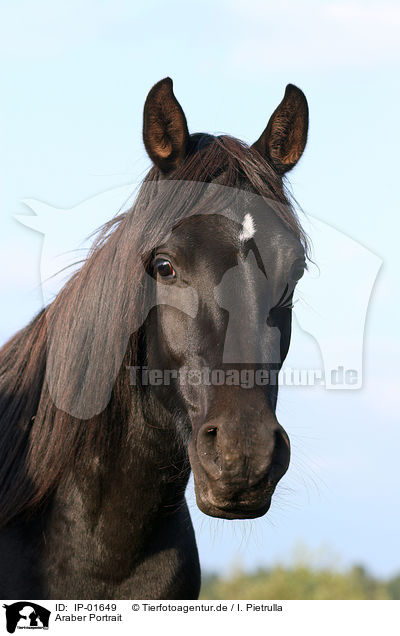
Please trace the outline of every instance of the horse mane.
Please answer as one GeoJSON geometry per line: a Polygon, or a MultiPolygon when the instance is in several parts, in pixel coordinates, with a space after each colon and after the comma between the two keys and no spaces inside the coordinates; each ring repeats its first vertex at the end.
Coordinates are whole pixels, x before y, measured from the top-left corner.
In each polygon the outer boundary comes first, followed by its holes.
{"type": "Polygon", "coordinates": [[[108,462],[117,461],[116,450],[127,445],[132,402],[140,412],[140,387],[130,387],[126,366],[136,364],[145,353],[140,329],[133,329],[128,319],[132,309],[139,310],[146,304],[145,270],[155,245],[181,219],[188,215],[188,208],[195,208],[204,193],[204,185],[216,182],[221,185],[242,188],[244,183],[256,193],[276,203],[275,212],[307,249],[307,242],[282,180],[256,150],[231,136],[191,135],[188,155],[184,162],[166,177],[153,166],[143,181],[133,208],[114,218],[102,227],[82,267],[66,284],[52,303],[4,345],[0,352],[0,528],[19,515],[37,509],[74,469],[84,470],[97,458],[108,462]],[[103,381],[112,388],[106,405],[101,402],[103,381]],[[184,197],[177,194],[174,207],[165,204],[184,182],[184,197]],[[91,391],[85,390],[93,367],[100,386],[91,384],[91,391]],[[115,342],[116,324],[122,324],[125,331],[115,342]],[[93,363],[82,353],[83,348],[94,356],[93,363]],[[168,194],[162,194],[163,186],[170,185],[168,194]]]}

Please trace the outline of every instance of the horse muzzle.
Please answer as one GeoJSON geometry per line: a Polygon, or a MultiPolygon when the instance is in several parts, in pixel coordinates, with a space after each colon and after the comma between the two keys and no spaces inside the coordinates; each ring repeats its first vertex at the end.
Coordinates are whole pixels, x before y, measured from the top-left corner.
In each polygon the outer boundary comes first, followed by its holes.
{"type": "Polygon", "coordinates": [[[219,417],[206,422],[193,435],[189,448],[189,457],[194,476],[197,505],[201,511],[210,516],[228,519],[255,518],[264,515],[270,507],[272,495],[278,482],[288,469],[290,456],[290,443],[287,435],[272,412],[258,412],[258,418],[254,422],[254,408],[252,414],[244,412],[229,420],[219,417]]]}

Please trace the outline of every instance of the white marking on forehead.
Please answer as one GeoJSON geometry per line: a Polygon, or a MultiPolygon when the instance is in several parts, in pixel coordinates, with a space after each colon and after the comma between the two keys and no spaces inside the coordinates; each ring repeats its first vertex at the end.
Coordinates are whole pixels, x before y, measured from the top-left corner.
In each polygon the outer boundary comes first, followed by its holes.
{"type": "Polygon", "coordinates": [[[254,220],[250,213],[246,213],[242,226],[242,229],[239,235],[239,239],[242,241],[245,241],[253,237],[256,231],[254,220]]]}

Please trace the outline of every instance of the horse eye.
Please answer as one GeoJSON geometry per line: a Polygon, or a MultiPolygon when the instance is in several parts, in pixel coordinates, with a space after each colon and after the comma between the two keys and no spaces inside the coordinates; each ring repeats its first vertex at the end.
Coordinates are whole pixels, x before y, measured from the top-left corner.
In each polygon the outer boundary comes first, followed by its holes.
{"type": "Polygon", "coordinates": [[[158,274],[163,278],[174,278],[176,277],[176,273],[171,263],[166,259],[164,259],[160,258],[156,260],[156,266],[158,274]]]}

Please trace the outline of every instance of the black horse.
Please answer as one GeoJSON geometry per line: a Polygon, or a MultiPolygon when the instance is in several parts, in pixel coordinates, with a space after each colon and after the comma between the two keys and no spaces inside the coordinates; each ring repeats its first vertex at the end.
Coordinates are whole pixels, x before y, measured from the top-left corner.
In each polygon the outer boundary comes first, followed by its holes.
{"type": "Polygon", "coordinates": [[[267,513],[276,484],[289,467],[289,439],[276,419],[277,373],[288,352],[291,328],[291,299],[296,282],[306,266],[307,243],[284,188],[283,175],[297,163],[307,142],[308,108],[303,92],[291,84],[258,141],[251,147],[231,137],[189,133],[185,116],[174,95],[169,77],[152,87],[144,107],[143,141],[153,164],[131,209],[109,222],[100,233],[85,263],[49,306],[0,350],[0,597],[12,599],[23,598],[195,599],[199,596],[200,572],[196,543],[184,494],[191,468],[193,472],[198,506],[207,515],[228,519],[255,518],[267,513]],[[257,380],[245,388],[239,379],[255,371],[257,380]]]}

